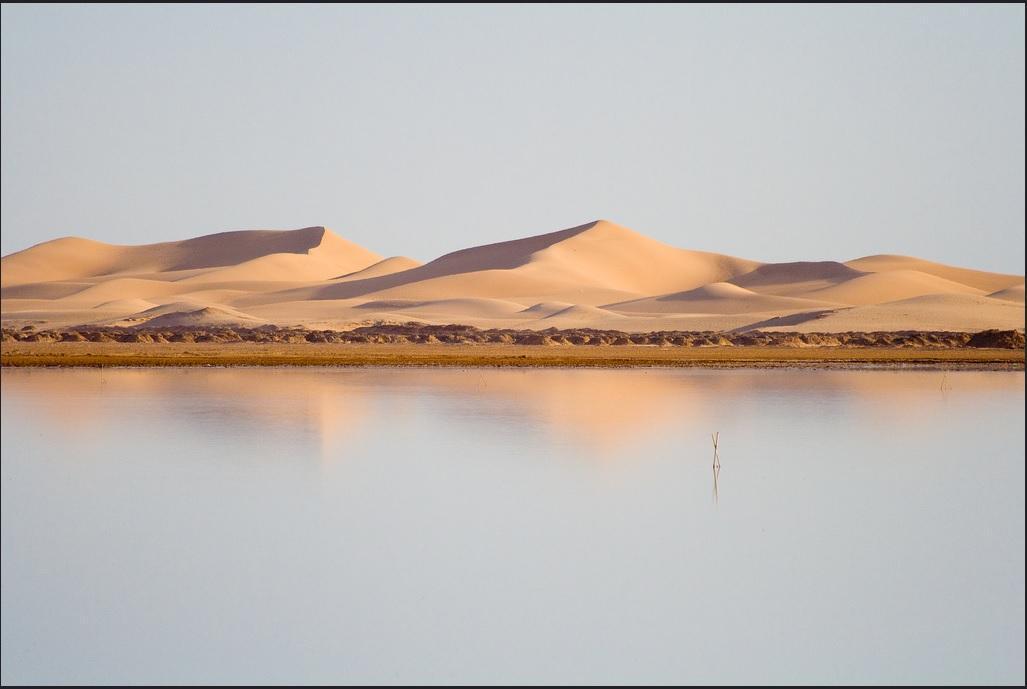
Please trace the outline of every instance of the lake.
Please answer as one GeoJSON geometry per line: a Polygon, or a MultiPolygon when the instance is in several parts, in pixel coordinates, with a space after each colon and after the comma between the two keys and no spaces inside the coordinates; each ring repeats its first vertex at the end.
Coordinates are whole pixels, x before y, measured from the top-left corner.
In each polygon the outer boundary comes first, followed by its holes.
{"type": "Polygon", "coordinates": [[[1003,372],[744,370],[205,369],[2,370],[2,674],[4,683],[497,683],[1024,683],[1024,373],[1003,372]],[[720,474],[713,470],[712,433],[719,433],[720,474]]]}

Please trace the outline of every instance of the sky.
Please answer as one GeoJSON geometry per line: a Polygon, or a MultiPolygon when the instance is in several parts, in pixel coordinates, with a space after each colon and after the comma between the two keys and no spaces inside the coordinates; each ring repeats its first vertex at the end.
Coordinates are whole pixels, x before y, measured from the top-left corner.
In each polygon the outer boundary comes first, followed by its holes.
{"type": "Polygon", "coordinates": [[[2,254],[68,234],[124,245],[165,241],[236,229],[289,229],[321,224],[378,253],[427,260],[460,248],[548,232],[606,218],[673,245],[769,261],[845,259],[892,252],[1001,272],[1024,273],[1024,69],[1024,6],[329,6],[42,6],[2,5],[2,212],[2,254]]]}

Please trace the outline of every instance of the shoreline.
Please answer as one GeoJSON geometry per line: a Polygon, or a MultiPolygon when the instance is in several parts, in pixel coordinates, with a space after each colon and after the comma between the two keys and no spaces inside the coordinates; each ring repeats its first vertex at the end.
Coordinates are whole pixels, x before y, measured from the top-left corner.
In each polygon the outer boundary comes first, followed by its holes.
{"type": "Polygon", "coordinates": [[[525,345],[479,344],[338,344],[299,343],[289,344],[221,343],[100,343],[84,342],[30,343],[5,343],[0,350],[0,364],[3,368],[186,367],[417,367],[548,368],[801,368],[1025,371],[1024,350],[980,348],[791,347],[760,347],[716,346],[704,347],[525,345]]]}

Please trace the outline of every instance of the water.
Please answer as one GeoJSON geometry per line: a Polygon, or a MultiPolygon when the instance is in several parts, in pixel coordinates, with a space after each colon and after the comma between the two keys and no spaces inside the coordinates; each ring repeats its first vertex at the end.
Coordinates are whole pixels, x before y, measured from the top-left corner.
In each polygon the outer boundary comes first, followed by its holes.
{"type": "Polygon", "coordinates": [[[752,683],[823,682],[1024,683],[1024,377],[1022,373],[602,370],[4,370],[2,378],[2,682],[539,682],[752,683]],[[719,431],[721,468],[714,497],[711,437],[719,431]]]}

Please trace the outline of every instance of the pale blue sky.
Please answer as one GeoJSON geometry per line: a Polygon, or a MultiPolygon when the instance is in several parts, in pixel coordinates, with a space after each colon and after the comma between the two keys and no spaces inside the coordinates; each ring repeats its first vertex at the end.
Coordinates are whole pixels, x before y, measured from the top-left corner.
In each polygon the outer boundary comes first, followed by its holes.
{"type": "Polygon", "coordinates": [[[603,216],[676,246],[723,252],[760,260],[847,259],[871,253],[903,253],[994,270],[1024,273],[1024,6],[787,7],[543,6],[240,7],[2,6],[2,253],[69,233],[117,243],[155,242],[232,229],[293,228],[321,223],[376,252],[428,259],[458,248],[565,228],[603,216]]]}

